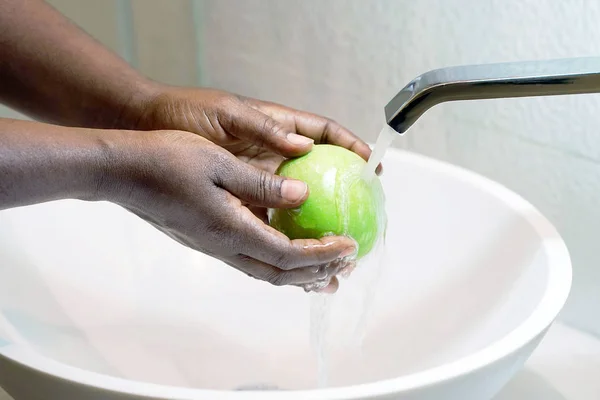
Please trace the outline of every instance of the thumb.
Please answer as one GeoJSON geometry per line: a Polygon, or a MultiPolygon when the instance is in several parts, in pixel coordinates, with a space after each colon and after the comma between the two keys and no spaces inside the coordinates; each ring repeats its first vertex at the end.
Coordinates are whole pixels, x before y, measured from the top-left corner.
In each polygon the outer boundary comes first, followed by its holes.
{"type": "Polygon", "coordinates": [[[254,145],[260,148],[265,148],[275,153],[285,157],[295,157],[303,155],[309,152],[314,144],[314,140],[308,137],[300,135],[287,129],[279,122],[267,115],[245,104],[240,104],[241,109],[234,118],[222,118],[222,126],[227,133],[254,145]]]}
{"type": "Polygon", "coordinates": [[[226,190],[241,200],[253,205],[270,208],[293,208],[298,206],[304,202],[308,196],[309,192],[307,184],[301,181],[279,176],[257,168],[233,158],[228,168],[222,168],[219,178],[219,185],[226,190]]]}

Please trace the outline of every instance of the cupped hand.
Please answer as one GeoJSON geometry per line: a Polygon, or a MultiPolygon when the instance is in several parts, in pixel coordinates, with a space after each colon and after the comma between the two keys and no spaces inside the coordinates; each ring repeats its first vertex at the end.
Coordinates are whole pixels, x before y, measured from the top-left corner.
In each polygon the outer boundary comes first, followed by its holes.
{"type": "Polygon", "coordinates": [[[115,201],[147,221],[180,243],[219,259],[252,277],[278,285],[297,285],[307,290],[319,290],[334,292],[338,286],[336,275],[344,270],[352,267],[352,257],[356,251],[354,240],[344,237],[325,237],[321,239],[309,239],[291,240],[266,223],[266,208],[291,208],[299,206],[309,195],[306,183],[281,177],[242,161],[231,153],[199,136],[188,132],[174,131],[154,131],[132,134],[139,140],[125,150],[110,164],[115,166],[108,175],[120,175],[114,182],[130,182],[130,186],[117,189],[122,195],[115,201]]]}

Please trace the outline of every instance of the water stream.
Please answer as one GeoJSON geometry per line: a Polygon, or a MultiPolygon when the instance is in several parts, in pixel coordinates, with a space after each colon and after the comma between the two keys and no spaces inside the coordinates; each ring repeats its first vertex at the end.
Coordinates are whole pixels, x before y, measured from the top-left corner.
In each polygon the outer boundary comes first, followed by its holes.
{"type": "Polygon", "coordinates": [[[386,124],[385,124],[379,134],[374,148],[366,166],[363,172],[363,179],[370,181],[375,175],[375,170],[377,166],[383,158],[387,149],[391,146],[394,140],[398,137],[398,133],[386,124]]]}
{"type": "MultiPolygon", "coordinates": [[[[360,282],[353,282],[351,295],[358,303],[358,307],[353,309],[354,316],[352,326],[348,326],[344,331],[349,333],[344,338],[336,337],[335,339],[344,342],[345,350],[357,352],[358,359],[360,360],[362,345],[377,290],[378,283],[383,271],[383,263],[385,251],[385,228],[387,220],[380,221],[382,228],[382,236],[368,255],[361,259],[356,268],[363,270],[358,274],[353,274],[355,279],[360,279],[360,282]]],[[[329,386],[330,365],[328,351],[333,344],[329,341],[331,324],[337,295],[331,295],[312,293],[310,303],[310,340],[316,361],[317,385],[321,389],[329,386]]],[[[398,134],[386,124],[381,131],[376,141],[375,146],[362,174],[362,178],[369,183],[375,176],[375,169],[398,134]]],[[[340,283],[340,291],[344,290],[345,283],[343,279],[340,283]]],[[[382,208],[385,204],[384,199],[382,199],[382,208]]]]}

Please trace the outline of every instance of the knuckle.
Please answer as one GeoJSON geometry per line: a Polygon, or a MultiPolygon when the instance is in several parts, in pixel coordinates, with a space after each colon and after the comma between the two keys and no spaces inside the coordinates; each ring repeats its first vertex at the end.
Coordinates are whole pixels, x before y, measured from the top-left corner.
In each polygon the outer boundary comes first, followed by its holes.
{"type": "Polygon", "coordinates": [[[236,175],[234,166],[232,165],[232,161],[231,157],[227,153],[220,151],[213,151],[206,157],[207,161],[208,171],[213,175],[213,179],[217,184],[218,186],[222,186],[224,181],[232,179],[236,175]]]}
{"type": "Polygon", "coordinates": [[[341,128],[341,125],[336,122],[335,120],[327,118],[326,121],[324,128],[325,135],[328,137],[335,137],[339,132],[341,128]]]}
{"type": "Polygon", "coordinates": [[[279,191],[281,184],[281,179],[279,179],[274,175],[266,171],[261,170],[261,178],[263,187],[266,192],[271,193],[275,193],[280,194],[279,191]]]}
{"type": "Polygon", "coordinates": [[[265,171],[259,171],[256,175],[254,184],[248,189],[251,190],[255,193],[251,193],[251,197],[255,198],[258,202],[263,202],[266,197],[267,197],[266,192],[266,188],[268,187],[269,183],[268,184],[269,178],[265,171]]]}
{"type": "Polygon", "coordinates": [[[269,117],[266,117],[263,123],[263,131],[273,136],[278,136],[282,134],[283,132],[283,126],[273,119],[269,117]]]}
{"type": "Polygon", "coordinates": [[[220,151],[215,154],[214,160],[216,166],[226,174],[231,175],[235,175],[236,167],[235,169],[237,160],[233,158],[231,154],[221,151],[220,151]]]}
{"type": "Polygon", "coordinates": [[[237,97],[228,93],[219,93],[216,97],[215,102],[216,108],[222,110],[230,110],[234,106],[239,106],[240,102],[237,97]]]}
{"type": "Polygon", "coordinates": [[[236,98],[227,94],[216,96],[212,104],[213,105],[212,110],[220,126],[226,130],[232,129],[236,127],[236,120],[235,116],[236,112],[231,112],[240,108],[241,104],[236,98]]]}
{"type": "Polygon", "coordinates": [[[257,181],[257,185],[256,185],[261,192],[264,192],[270,188],[271,183],[272,179],[269,174],[265,171],[264,170],[260,170],[258,174],[257,181]]]}
{"type": "Polygon", "coordinates": [[[240,103],[245,104],[251,104],[251,99],[245,96],[241,95],[237,93],[231,93],[231,95],[234,99],[240,103]]]}
{"type": "Polygon", "coordinates": [[[271,174],[266,171],[260,170],[256,176],[256,181],[254,187],[255,192],[253,196],[260,201],[264,201],[272,198],[275,196],[280,197],[280,181],[271,174]]]}
{"type": "Polygon", "coordinates": [[[332,128],[338,126],[339,126],[338,122],[334,119],[327,117],[325,118],[326,124],[326,125],[332,128]]]}

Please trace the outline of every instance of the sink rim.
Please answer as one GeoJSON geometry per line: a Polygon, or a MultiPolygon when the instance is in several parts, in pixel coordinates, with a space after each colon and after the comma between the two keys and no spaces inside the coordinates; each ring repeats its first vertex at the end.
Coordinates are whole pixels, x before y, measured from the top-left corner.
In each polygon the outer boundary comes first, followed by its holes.
{"type": "Polygon", "coordinates": [[[389,149],[384,159],[394,158],[448,177],[454,180],[471,184],[496,197],[526,220],[541,237],[543,247],[548,259],[548,274],[544,293],[532,314],[508,334],[484,348],[452,362],[404,376],[374,382],[334,388],[286,391],[265,391],[259,390],[247,392],[228,390],[198,389],[149,383],[110,376],[67,365],[49,358],[16,343],[0,345],[0,356],[28,368],[61,380],[108,391],[150,398],[196,399],[200,398],[244,400],[253,399],[355,399],[371,396],[405,392],[418,388],[435,385],[469,374],[500,360],[517,351],[543,333],[552,323],[565,304],[571,289],[572,267],[568,249],[555,227],[531,204],[519,195],[500,184],[474,172],[452,164],[401,149],[389,149]]]}

